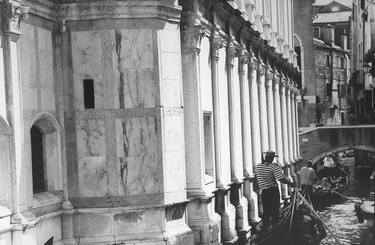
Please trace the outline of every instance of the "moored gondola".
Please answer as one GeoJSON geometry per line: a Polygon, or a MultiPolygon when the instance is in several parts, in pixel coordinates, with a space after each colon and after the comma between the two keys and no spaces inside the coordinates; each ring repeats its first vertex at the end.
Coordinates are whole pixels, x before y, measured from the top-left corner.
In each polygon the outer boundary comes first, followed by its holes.
{"type": "MultiPolygon", "coordinates": [[[[304,204],[304,201],[299,198],[296,191],[291,199],[291,203],[282,209],[280,221],[273,227],[267,230],[258,232],[250,237],[250,244],[259,245],[272,245],[276,244],[281,245],[287,245],[291,244],[302,245],[313,245],[321,243],[319,242],[327,235],[319,218],[315,216],[315,212],[310,212],[311,204],[304,204]]],[[[258,228],[262,226],[262,222],[257,224],[258,228]]]]}

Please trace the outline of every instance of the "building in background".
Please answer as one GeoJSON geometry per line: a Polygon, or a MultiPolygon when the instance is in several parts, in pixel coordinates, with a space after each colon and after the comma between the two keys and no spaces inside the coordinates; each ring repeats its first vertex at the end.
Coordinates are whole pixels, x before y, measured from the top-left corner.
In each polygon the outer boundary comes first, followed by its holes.
{"type": "Polygon", "coordinates": [[[371,20],[375,20],[374,14],[374,5],[373,1],[363,0],[354,0],[353,3],[352,31],[351,35],[353,40],[352,45],[352,71],[350,83],[352,87],[353,103],[353,108],[352,113],[353,123],[372,123],[375,121],[374,106],[374,86],[373,79],[369,71],[371,66],[366,61],[366,57],[370,52],[371,49],[375,44],[372,44],[372,39],[375,28],[371,20]]]}
{"type": "MultiPolygon", "coordinates": [[[[2,0],[1,6],[0,52],[0,242],[8,245],[93,244],[231,244],[249,237],[251,223],[259,220],[257,195],[252,191],[253,168],[261,162],[261,153],[273,149],[280,157],[280,163],[288,177],[294,177],[293,166],[300,159],[298,134],[296,96],[300,75],[294,50],[293,0],[179,0],[130,0],[108,1],[56,0],[2,0]]],[[[289,199],[288,189],[281,184],[282,198],[289,199]]]]}

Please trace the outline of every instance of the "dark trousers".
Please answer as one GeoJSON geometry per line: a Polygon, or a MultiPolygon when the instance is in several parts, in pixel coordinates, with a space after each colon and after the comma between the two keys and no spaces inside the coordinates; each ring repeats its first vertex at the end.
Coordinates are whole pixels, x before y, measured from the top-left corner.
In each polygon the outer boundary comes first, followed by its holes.
{"type": "Polygon", "coordinates": [[[303,194],[307,194],[311,195],[312,191],[312,185],[306,185],[302,184],[301,186],[302,192],[303,194]]]}
{"type": "Polygon", "coordinates": [[[263,206],[263,225],[266,227],[270,225],[270,219],[272,220],[272,224],[276,224],[278,222],[279,216],[280,198],[280,194],[278,188],[279,187],[272,187],[265,190],[262,190],[261,198],[263,206]]]}

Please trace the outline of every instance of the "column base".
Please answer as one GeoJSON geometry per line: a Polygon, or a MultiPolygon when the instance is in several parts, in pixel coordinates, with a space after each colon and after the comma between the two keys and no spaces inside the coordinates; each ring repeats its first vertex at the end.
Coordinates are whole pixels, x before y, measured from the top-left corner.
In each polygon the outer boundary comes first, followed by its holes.
{"type": "Polygon", "coordinates": [[[213,197],[197,197],[192,199],[191,199],[187,207],[188,213],[188,223],[189,227],[193,230],[195,240],[195,244],[209,245],[220,244],[220,227],[221,219],[219,215],[214,211],[214,204],[212,201],[213,197]]]}
{"type": "Polygon", "coordinates": [[[194,244],[194,235],[192,231],[185,222],[185,203],[178,203],[171,205],[164,205],[153,207],[127,207],[105,208],[81,208],[78,212],[73,215],[74,239],[79,240],[79,244],[91,245],[114,244],[119,244],[123,243],[127,244],[152,245],[160,244],[187,245],[194,244]]]}
{"type": "Polygon", "coordinates": [[[229,200],[228,190],[226,189],[218,189],[215,193],[215,210],[221,217],[221,238],[222,244],[232,244],[233,241],[237,241],[238,239],[235,228],[235,215],[236,211],[234,206],[232,206],[229,200]]]}

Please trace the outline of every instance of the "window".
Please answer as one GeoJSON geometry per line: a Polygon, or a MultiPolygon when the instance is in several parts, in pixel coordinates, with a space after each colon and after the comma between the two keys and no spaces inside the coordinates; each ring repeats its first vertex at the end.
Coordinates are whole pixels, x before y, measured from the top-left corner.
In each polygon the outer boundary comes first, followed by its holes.
{"type": "Polygon", "coordinates": [[[214,155],[213,142],[213,135],[212,130],[213,132],[212,119],[212,114],[209,112],[205,112],[203,116],[204,124],[204,150],[205,168],[205,172],[206,176],[205,181],[206,183],[211,182],[215,179],[211,178],[209,178],[214,176],[214,160],[213,153],[214,155]]]}
{"type": "Polygon", "coordinates": [[[326,83],[326,96],[331,98],[332,96],[332,83],[326,83]]]}
{"type": "Polygon", "coordinates": [[[326,55],[326,65],[327,67],[331,67],[332,63],[331,65],[331,56],[330,55],[326,55]]]}
{"type": "Polygon", "coordinates": [[[345,69],[345,59],[346,58],[342,57],[340,59],[340,67],[341,69],[345,69]]]}
{"type": "Polygon", "coordinates": [[[83,87],[84,101],[84,105],[85,109],[91,109],[95,108],[95,104],[94,89],[94,83],[93,79],[84,79],[83,82],[83,87]]]}
{"type": "Polygon", "coordinates": [[[301,70],[302,69],[301,64],[301,48],[299,47],[295,47],[295,51],[297,55],[297,62],[298,68],[299,66],[301,70]]]}
{"type": "Polygon", "coordinates": [[[35,193],[43,192],[46,191],[46,186],[44,164],[45,159],[44,158],[44,152],[43,135],[39,128],[35,126],[32,126],[31,131],[31,146],[32,168],[33,191],[35,193]]]}
{"type": "Polygon", "coordinates": [[[313,30],[313,34],[314,38],[320,38],[321,34],[320,31],[320,27],[314,27],[313,30]]]}

